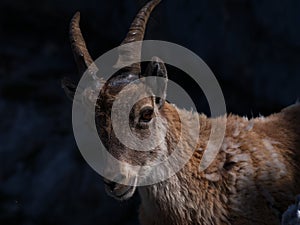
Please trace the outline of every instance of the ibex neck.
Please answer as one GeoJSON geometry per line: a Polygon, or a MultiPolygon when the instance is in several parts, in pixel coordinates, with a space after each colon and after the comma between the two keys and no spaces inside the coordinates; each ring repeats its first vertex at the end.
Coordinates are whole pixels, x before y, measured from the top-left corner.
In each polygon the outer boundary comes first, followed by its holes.
{"type": "Polygon", "coordinates": [[[191,154],[191,158],[185,166],[174,175],[165,181],[161,182],[157,184],[145,187],[140,187],[139,190],[142,200],[141,214],[143,221],[148,220],[150,224],[173,224],[171,225],[179,224],[183,225],[194,224],[217,224],[214,218],[221,218],[225,211],[220,205],[213,205],[217,202],[222,202],[226,201],[225,197],[214,191],[215,187],[223,185],[216,182],[213,184],[206,179],[202,179],[203,174],[199,173],[199,166],[202,153],[206,146],[210,133],[210,121],[206,116],[184,110],[176,109],[175,106],[169,104],[163,108],[162,115],[169,115],[165,117],[168,121],[168,131],[166,140],[168,145],[168,149],[174,150],[172,145],[180,140],[183,147],[182,154],[191,154]],[[195,119],[199,121],[200,133],[198,129],[197,133],[201,135],[201,140],[196,143],[196,146],[191,146],[191,137],[195,131],[193,131],[195,119]],[[206,203],[208,207],[201,207],[206,203]],[[204,212],[199,214],[199,210],[204,212]]]}

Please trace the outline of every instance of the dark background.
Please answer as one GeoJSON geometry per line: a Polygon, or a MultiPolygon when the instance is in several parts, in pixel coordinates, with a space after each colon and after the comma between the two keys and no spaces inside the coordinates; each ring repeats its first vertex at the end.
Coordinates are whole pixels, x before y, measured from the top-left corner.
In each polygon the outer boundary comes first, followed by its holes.
{"type": "MultiPolygon", "coordinates": [[[[36,224],[50,225],[65,224],[79,225],[100,224],[106,225],[119,224],[137,224],[138,196],[126,202],[117,202],[105,194],[100,176],[92,170],[82,158],[78,150],[72,133],[71,116],[71,102],[67,100],[60,86],[60,79],[65,76],[76,77],[77,73],[68,39],[68,26],[70,19],[76,10],[81,10],[81,26],[92,55],[96,58],[106,51],[118,45],[122,41],[133,18],[138,10],[147,1],[141,0],[85,0],[46,0],[42,1],[24,0],[1,0],[0,5],[0,113],[1,117],[0,130],[0,224],[6,225],[13,224],[31,225],[36,224]]],[[[300,95],[299,87],[300,83],[300,0],[187,0],[183,1],[165,0],[156,9],[149,22],[146,39],[157,39],[174,42],[190,49],[200,56],[210,67],[216,76],[224,92],[228,111],[244,116],[268,115],[296,102],[300,95]]],[[[202,101],[196,102],[201,112],[202,101]]],[[[178,80],[179,74],[170,74],[178,80]]],[[[183,85],[187,83],[184,79],[179,79],[183,85]]],[[[192,94],[198,93],[192,89],[192,94]]]]}

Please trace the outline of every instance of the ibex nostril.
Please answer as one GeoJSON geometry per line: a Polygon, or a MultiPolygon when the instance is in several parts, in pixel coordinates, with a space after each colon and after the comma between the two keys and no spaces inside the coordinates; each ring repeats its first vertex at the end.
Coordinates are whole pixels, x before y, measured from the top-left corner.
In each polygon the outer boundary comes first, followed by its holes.
{"type": "Polygon", "coordinates": [[[113,191],[115,188],[117,183],[113,182],[109,182],[105,181],[104,182],[111,191],[113,191]]]}

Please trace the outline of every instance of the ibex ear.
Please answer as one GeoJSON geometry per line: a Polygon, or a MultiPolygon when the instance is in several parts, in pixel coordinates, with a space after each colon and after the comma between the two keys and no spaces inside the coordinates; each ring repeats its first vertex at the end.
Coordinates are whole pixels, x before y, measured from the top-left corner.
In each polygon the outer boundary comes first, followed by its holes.
{"type": "Polygon", "coordinates": [[[65,92],[68,98],[73,101],[74,96],[76,91],[76,84],[73,83],[73,81],[70,81],[72,80],[66,77],[64,77],[61,82],[61,85],[65,92]]]}
{"type": "Polygon", "coordinates": [[[159,106],[159,108],[162,107],[166,99],[167,85],[168,78],[167,73],[166,67],[161,59],[157,57],[153,57],[151,62],[148,65],[146,69],[145,75],[144,75],[146,78],[151,76],[151,79],[149,79],[149,84],[153,92],[157,97],[156,98],[156,102],[159,106]]]}

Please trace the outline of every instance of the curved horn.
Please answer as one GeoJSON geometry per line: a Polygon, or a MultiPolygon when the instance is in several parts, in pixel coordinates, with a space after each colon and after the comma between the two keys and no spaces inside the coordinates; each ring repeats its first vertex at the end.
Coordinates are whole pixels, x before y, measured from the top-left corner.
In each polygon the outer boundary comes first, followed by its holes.
{"type": "MultiPolygon", "coordinates": [[[[127,34],[121,45],[126,44],[137,41],[142,41],[144,37],[146,25],[151,13],[161,0],[153,0],[149,2],[139,11],[131,25],[127,34]]],[[[137,57],[138,57],[139,60],[141,56],[141,46],[139,46],[139,49],[131,48],[129,47],[125,48],[121,46],[120,49],[120,54],[118,60],[117,65],[122,66],[122,62],[130,62],[131,59],[137,57]]],[[[132,72],[138,74],[141,72],[140,65],[140,63],[135,63],[129,68],[128,69],[132,72]]]]}
{"type": "Polygon", "coordinates": [[[89,67],[89,72],[94,75],[98,70],[91,57],[87,49],[85,41],[82,35],[79,23],[80,21],[80,12],[76,12],[72,19],[70,23],[69,36],[70,34],[70,40],[73,52],[74,57],[80,74],[81,76],[89,67]]]}
{"type": "Polygon", "coordinates": [[[161,0],[153,0],[149,2],[138,12],[138,13],[135,18],[130,27],[126,37],[123,41],[122,44],[124,44],[136,41],[142,41],[144,37],[145,30],[147,23],[148,20],[152,11],[155,7],[161,0]]]}

